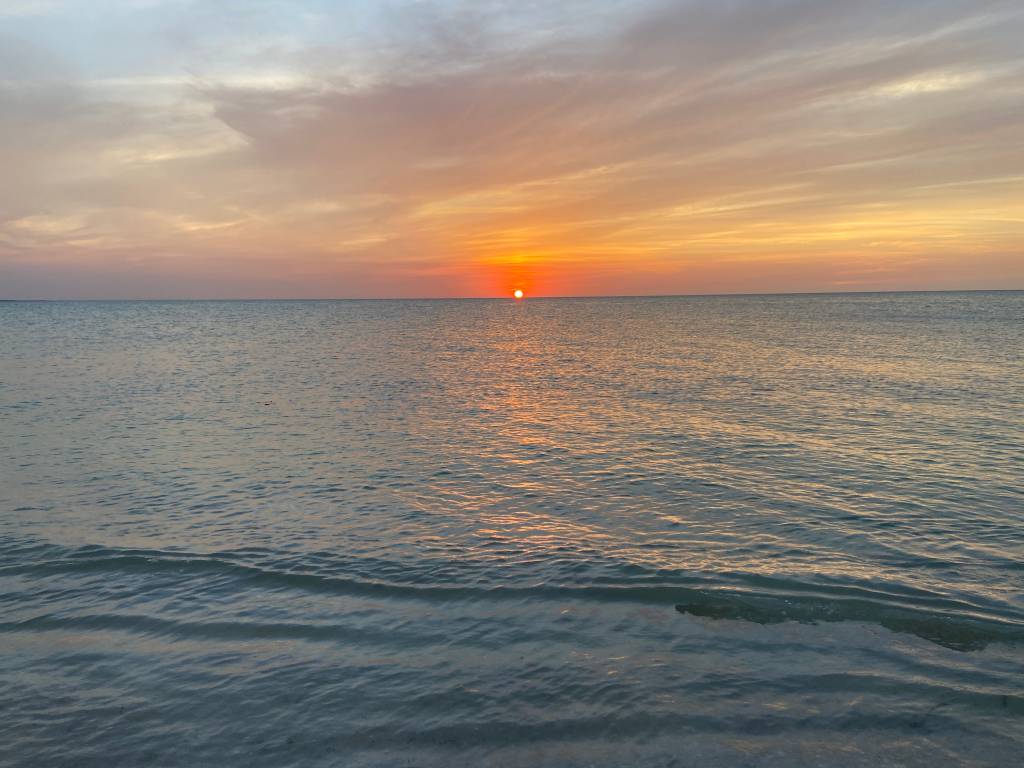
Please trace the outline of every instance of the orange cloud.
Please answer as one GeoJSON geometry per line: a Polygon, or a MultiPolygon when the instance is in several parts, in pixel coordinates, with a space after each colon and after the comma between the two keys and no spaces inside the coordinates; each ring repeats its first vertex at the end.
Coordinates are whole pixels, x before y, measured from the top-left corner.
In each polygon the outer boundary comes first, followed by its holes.
{"type": "MultiPolygon", "coordinates": [[[[497,2],[474,14],[468,7],[419,4],[415,15],[367,17],[370,39],[332,48],[307,24],[275,38],[276,18],[249,18],[244,39],[233,37],[228,18],[180,16],[169,20],[182,62],[148,74],[125,70],[97,78],[77,74],[30,37],[2,48],[14,75],[0,82],[0,159],[7,177],[0,193],[0,287],[5,295],[441,296],[506,295],[516,286],[536,295],[1024,286],[1024,156],[1019,151],[1022,66],[1016,47],[1024,27],[1024,10],[995,2],[949,2],[927,14],[881,2],[764,3],[747,0],[726,6],[646,2],[617,6],[574,26],[574,6],[546,11],[497,2]]],[[[150,28],[156,8],[131,10],[150,28]]]]}

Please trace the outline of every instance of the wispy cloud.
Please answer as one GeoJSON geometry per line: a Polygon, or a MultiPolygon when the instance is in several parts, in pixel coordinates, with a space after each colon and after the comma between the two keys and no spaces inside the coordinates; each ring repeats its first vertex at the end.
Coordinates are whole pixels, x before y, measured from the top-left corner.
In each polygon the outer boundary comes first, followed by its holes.
{"type": "Polygon", "coordinates": [[[493,293],[520,281],[543,293],[635,292],[1024,285],[1024,159],[1018,139],[1024,122],[1024,61],[1019,53],[1024,11],[1016,2],[780,0],[726,2],[490,3],[443,2],[338,6],[324,3],[220,5],[176,3],[122,10],[122,25],[159,40],[165,58],[136,69],[96,65],[82,73],[72,43],[63,51],[30,24],[0,49],[0,157],[9,181],[0,190],[0,280],[22,292],[81,293],[82,275],[109,276],[119,292],[152,296],[189,286],[188,294],[400,295],[493,293]],[[64,280],[41,276],[56,263],[72,267],[64,280]]]}

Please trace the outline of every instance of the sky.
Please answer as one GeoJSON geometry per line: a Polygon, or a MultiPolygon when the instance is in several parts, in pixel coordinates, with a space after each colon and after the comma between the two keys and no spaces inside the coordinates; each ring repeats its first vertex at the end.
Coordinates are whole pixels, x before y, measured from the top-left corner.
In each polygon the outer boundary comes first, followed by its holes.
{"type": "Polygon", "coordinates": [[[275,298],[500,296],[520,287],[530,296],[1024,288],[1024,4],[1018,0],[541,0],[0,0],[0,298],[275,298]]]}

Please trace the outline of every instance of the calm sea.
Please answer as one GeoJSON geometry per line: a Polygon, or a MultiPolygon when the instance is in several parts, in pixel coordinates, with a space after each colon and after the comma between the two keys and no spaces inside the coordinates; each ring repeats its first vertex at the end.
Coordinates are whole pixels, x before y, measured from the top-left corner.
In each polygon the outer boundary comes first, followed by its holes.
{"type": "Polygon", "coordinates": [[[1024,292],[488,301],[0,303],[0,763],[11,766],[597,766],[1018,766],[1024,738],[1024,292]]]}

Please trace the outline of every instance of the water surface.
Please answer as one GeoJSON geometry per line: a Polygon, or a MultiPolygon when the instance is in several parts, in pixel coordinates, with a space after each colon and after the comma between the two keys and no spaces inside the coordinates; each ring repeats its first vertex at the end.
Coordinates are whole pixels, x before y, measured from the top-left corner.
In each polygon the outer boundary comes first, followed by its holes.
{"type": "Polygon", "coordinates": [[[1006,765],[1018,761],[1024,740],[1024,292],[496,301],[2,303],[0,319],[0,763],[11,765],[423,766],[1006,765]]]}

